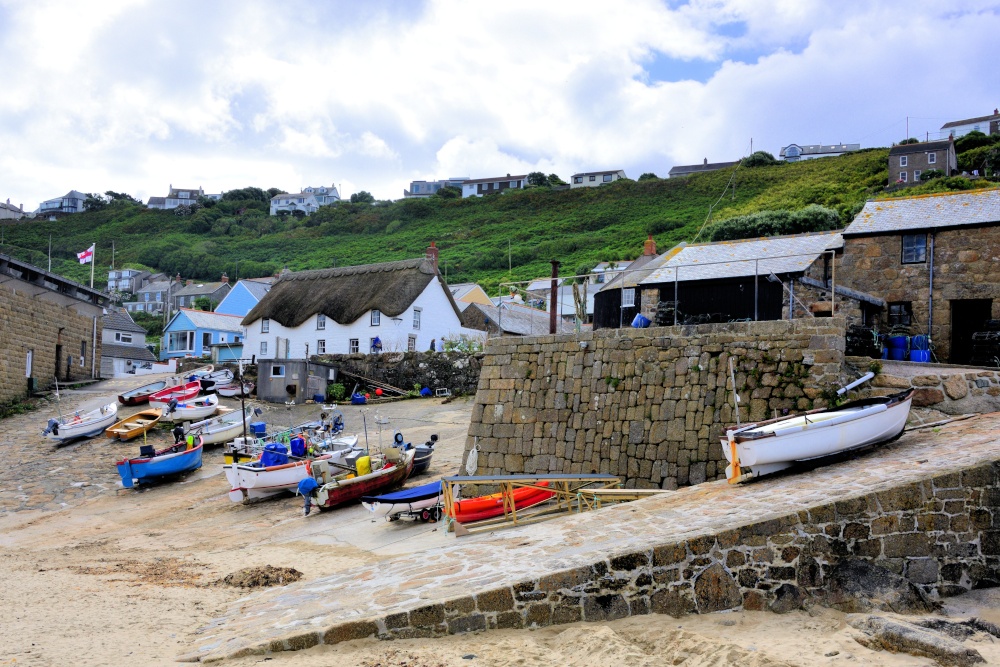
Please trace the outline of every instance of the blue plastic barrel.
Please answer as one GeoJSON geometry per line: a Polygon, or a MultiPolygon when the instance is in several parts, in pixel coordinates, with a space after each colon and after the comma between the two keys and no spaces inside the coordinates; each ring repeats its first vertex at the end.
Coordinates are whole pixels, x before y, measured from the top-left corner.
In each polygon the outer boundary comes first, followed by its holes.
{"type": "Polygon", "coordinates": [[[912,349],[910,352],[910,361],[915,362],[919,362],[926,363],[930,361],[930,350],[912,349]]]}
{"type": "Polygon", "coordinates": [[[645,328],[650,326],[651,322],[649,319],[640,313],[638,313],[632,321],[631,326],[635,328],[645,328]]]}
{"type": "Polygon", "coordinates": [[[912,337],[910,346],[911,350],[924,351],[929,351],[929,338],[925,335],[917,335],[912,337]]]}
{"type": "Polygon", "coordinates": [[[908,346],[908,336],[888,336],[888,359],[893,360],[905,360],[908,346]]]}

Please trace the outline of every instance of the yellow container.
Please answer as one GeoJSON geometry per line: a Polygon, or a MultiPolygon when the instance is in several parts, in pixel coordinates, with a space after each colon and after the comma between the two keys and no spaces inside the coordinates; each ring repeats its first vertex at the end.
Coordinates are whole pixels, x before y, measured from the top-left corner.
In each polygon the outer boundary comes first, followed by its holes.
{"type": "Polygon", "coordinates": [[[364,456],[359,458],[356,463],[356,467],[358,476],[368,475],[371,471],[371,461],[369,456],[364,456]]]}

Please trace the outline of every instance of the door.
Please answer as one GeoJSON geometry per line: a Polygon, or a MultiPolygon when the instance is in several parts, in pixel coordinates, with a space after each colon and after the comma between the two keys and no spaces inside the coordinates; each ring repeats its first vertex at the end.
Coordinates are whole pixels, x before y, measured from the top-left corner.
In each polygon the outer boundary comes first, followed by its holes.
{"type": "Polygon", "coordinates": [[[951,353],[948,361],[957,364],[968,364],[972,359],[972,334],[978,331],[982,331],[986,322],[991,318],[992,310],[992,299],[987,299],[950,300],[951,312],[951,353]]]}

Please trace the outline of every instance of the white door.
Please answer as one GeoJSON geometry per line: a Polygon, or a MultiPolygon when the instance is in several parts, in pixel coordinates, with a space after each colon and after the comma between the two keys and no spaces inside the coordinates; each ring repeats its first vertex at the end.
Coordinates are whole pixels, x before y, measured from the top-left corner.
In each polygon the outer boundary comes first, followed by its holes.
{"type": "Polygon", "coordinates": [[[32,377],[33,350],[28,350],[26,354],[26,367],[25,376],[28,378],[32,377]]]}

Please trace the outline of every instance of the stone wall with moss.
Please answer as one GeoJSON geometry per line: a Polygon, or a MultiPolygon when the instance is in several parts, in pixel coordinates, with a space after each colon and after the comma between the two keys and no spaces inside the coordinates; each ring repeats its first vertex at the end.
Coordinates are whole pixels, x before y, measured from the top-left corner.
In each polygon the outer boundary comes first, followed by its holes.
{"type": "Polygon", "coordinates": [[[462,468],[465,472],[468,453],[477,448],[476,474],[601,473],[621,476],[627,488],[672,488],[722,478],[726,466],[718,438],[734,420],[729,360],[733,359],[742,420],[755,420],[826,405],[831,390],[841,385],[845,326],[841,318],[812,318],[799,320],[717,324],[640,329],[610,329],[570,336],[545,336],[492,339],[486,347],[462,468]]]}

